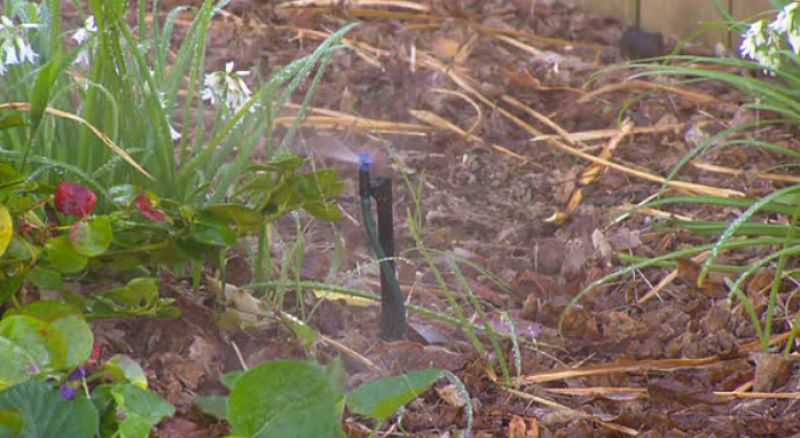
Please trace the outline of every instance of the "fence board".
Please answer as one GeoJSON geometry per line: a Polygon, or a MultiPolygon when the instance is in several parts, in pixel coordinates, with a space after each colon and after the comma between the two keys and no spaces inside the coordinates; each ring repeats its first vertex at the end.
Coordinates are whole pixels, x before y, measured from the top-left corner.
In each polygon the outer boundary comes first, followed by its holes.
{"type": "Polygon", "coordinates": [[[564,2],[573,5],[584,11],[599,15],[612,17],[617,19],[624,24],[630,24],[635,22],[635,18],[633,15],[635,8],[634,4],[637,0],[568,0],[564,2]]]}
{"type": "MultiPolygon", "coordinates": [[[[691,37],[701,29],[706,31],[699,37],[699,41],[709,44],[728,41],[728,36],[721,18],[714,10],[712,0],[566,0],[566,2],[591,13],[613,17],[626,24],[638,23],[643,30],[650,32],[660,32],[666,36],[675,36],[682,39],[691,37]],[[635,15],[637,1],[639,12],[638,21],[635,15]],[[703,26],[703,22],[709,22],[703,26]]],[[[722,0],[723,6],[729,6],[734,17],[741,20],[751,19],[760,13],[773,9],[769,0],[722,0]]],[[[766,15],[771,18],[772,14],[766,15]]]]}
{"type": "MultiPolygon", "coordinates": [[[[770,11],[774,8],[769,0],[736,0],[733,2],[732,15],[737,19],[750,21],[760,14],[766,11],[770,11]]],[[[770,20],[774,18],[774,14],[768,13],[763,17],[770,20]]]]}
{"type": "MultiPolygon", "coordinates": [[[[703,22],[715,21],[719,22],[721,18],[714,9],[712,2],[703,0],[679,1],[642,1],[640,8],[640,22],[642,29],[651,32],[660,32],[666,36],[674,35],[680,38],[689,38],[699,30],[703,22]]],[[[711,43],[727,40],[727,34],[723,25],[712,28],[706,27],[707,31],[701,36],[700,41],[711,43]]]]}

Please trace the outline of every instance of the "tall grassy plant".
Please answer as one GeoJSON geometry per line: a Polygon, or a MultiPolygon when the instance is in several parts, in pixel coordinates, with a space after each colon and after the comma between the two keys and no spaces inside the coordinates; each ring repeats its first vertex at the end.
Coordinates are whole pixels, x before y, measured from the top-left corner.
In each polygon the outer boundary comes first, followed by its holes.
{"type": "MultiPolygon", "coordinates": [[[[220,91],[217,108],[209,108],[208,76],[204,58],[214,16],[229,2],[205,0],[199,8],[179,7],[169,13],[162,27],[157,19],[148,24],[147,2],[141,0],[137,23],[132,27],[126,20],[129,2],[125,0],[90,0],[86,18],[94,19],[94,27],[84,26],[84,37],[77,46],[66,41],[77,40],[78,28],[61,33],[57,17],[61,2],[53,0],[43,2],[38,8],[32,2],[6,1],[6,10],[16,20],[39,25],[28,32],[32,46],[39,55],[35,63],[14,65],[0,80],[0,100],[7,102],[30,102],[32,106],[29,117],[27,135],[14,128],[0,131],[0,154],[13,157],[30,168],[35,162],[37,171],[54,183],[68,173],[93,187],[109,187],[122,184],[130,184],[182,204],[197,206],[228,201],[233,191],[228,190],[248,168],[252,154],[261,139],[272,145],[272,120],[316,69],[315,76],[297,119],[298,124],[332,55],[342,47],[338,42],[354,25],[346,26],[321,44],[314,52],[278,70],[235,106],[225,105],[225,90],[220,91]],[[45,112],[46,106],[77,115],[104,133],[153,177],[138,171],[101,141],[94,132],[68,119],[48,117],[45,112]],[[194,19],[170,63],[171,43],[178,17],[193,13],[194,19]],[[214,123],[207,127],[203,115],[208,110],[216,111],[214,123]],[[41,171],[42,163],[48,163],[48,170],[41,171]]],[[[158,0],[152,0],[148,14],[158,17],[158,0]]],[[[218,72],[236,80],[238,72],[218,72]]],[[[294,130],[290,130],[282,147],[287,145],[294,130]]],[[[82,11],[80,1],[74,4],[82,11]]]]}

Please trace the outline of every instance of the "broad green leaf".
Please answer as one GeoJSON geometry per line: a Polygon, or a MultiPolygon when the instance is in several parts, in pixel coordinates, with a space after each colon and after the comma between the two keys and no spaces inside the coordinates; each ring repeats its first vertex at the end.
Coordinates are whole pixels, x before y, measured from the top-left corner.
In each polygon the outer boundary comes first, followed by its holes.
{"type": "Polygon", "coordinates": [[[226,420],[228,408],[228,397],[220,395],[211,395],[207,396],[196,396],[193,403],[203,412],[220,420],[226,420]]]}
{"type": "Polygon", "coordinates": [[[22,307],[8,310],[5,316],[18,315],[25,315],[33,317],[46,322],[50,322],[70,316],[82,316],[81,312],[77,308],[56,300],[38,300],[22,307]]]}
{"type": "Polygon", "coordinates": [[[91,354],[94,341],[93,333],[79,310],[74,307],[59,301],[51,300],[39,300],[21,308],[9,311],[7,315],[24,315],[32,317],[49,324],[52,330],[56,332],[58,336],[64,340],[66,349],[66,358],[63,369],[72,369],[86,362],[91,354]]]}
{"type": "Polygon", "coordinates": [[[53,239],[47,244],[46,249],[49,260],[57,269],[64,273],[75,273],[84,269],[87,265],[89,258],[78,253],[71,243],[68,236],[63,235],[53,239]]]}
{"type": "Polygon", "coordinates": [[[118,354],[111,357],[105,364],[106,376],[115,381],[124,381],[129,382],[144,390],[148,387],[146,376],[140,365],[128,356],[118,354]]]}
{"type": "Polygon", "coordinates": [[[342,216],[342,213],[339,207],[336,203],[332,202],[315,201],[304,204],[304,209],[319,219],[331,222],[335,222],[340,220],[342,216]]]}
{"type": "Polygon", "coordinates": [[[1,202],[0,205],[0,256],[2,256],[6,251],[11,242],[13,234],[13,223],[9,211],[1,202]]]}
{"type": "Polygon", "coordinates": [[[233,246],[236,242],[236,237],[233,231],[224,220],[218,218],[211,214],[202,212],[197,215],[194,222],[190,227],[190,236],[198,242],[209,245],[222,246],[233,246]]]}
{"type": "Polygon", "coordinates": [[[27,275],[27,278],[37,287],[45,289],[60,289],[63,285],[63,278],[60,272],[42,267],[37,265],[33,267],[27,275]]]}
{"type": "Polygon", "coordinates": [[[400,408],[430,388],[433,383],[443,376],[443,371],[435,369],[428,369],[403,375],[381,379],[364,385],[354,390],[347,395],[346,402],[348,407],[352,412],[374,418],[382,423],[400,408]]]}
{"type": "Polygon", "coordinates": [[[146,438],[150,435],[151,429],[164,418],[174,414],[175,408],[156,394],[133,384],[120,384],[112,386],[110,392],[117,405],[124,412],[123,420],[118,424],[124,438],[146,438]]]}
{"type": "Polygon", "coordinates": [[[99,420],[97,411],[94,406],[87,398],[80,396],[73,400],[65,400],[49,384],[42,382],[26,382],[0,392],[0,410],[15,410],[20,413],[24,420],[22,433],[18,437],[23,438],[67,437],[74,438],[89,438],[94,437],[98,429],[99,420]]]}
{"type": "Polygon", "coordinates": [[[28,354],[25,350],[10,340],[4,337],[0,337],[0,391],[4,390],[9,387],[24,382],[36,374],[38,367],[33,357],[28,354]]]}
{"type": "Polygon", "coordinates": [[[158,282],[155,278],[145,277],[141,277],[130,280],[126,286],[109,291],[101,295],[111,298],[132,308],[145,308],[149,307],[155,303],[159,296],[158,282]]]}
{"type": "Polygon", "coordinates": [[[70,233],[70,240],[75,250],[80,254],[89,257],[95,257],[101,255],[110,247],[112,239],[113,233],[110,221],[107,216],[99,216],[89,221],[83,220],[75,223],[72,227],[70,233]]]}
{"type": "Polygon", "coordinates": [[[285,438],[326,437],[339,427],[340,420],[336,410],[337,395],[328,377],[321,368],[310,363],[286,360],[262,364],[244,373],[235,384],[229,398],[228,419],[232,426],[232,434],[250,437],[281,437],[285,438]]]}
{"type": "Polygon", "coordinates": [[[87,322],[81,317],[76,315],[72,315],[67,317],[56,320],[51,323],[51,326],[59,332],[66,342],[67,352],[67,359],[64,368],[69,369],[78,367],[87,361],[91,356],[94,343],[94,338],[93,333],[87,322]]]}
{"type": "Polygon", "coordinates": [[[66,341],[57,329],[53,328],[49,323],[27,315],[11,315],[0,320],[0,336],[4,337],[25,350],[41,367],[56,370],[63,369],[68,356],[66,341]]]}
{"type": "Polygon", "coordinates": [[[229,223],[233,223],[243,234],[251,234],[260,231],[263,221],[263,216],[255,210],[243,205],[235,204],[220,204],[207,207],[202,211],[222,219],[229,223]]]}

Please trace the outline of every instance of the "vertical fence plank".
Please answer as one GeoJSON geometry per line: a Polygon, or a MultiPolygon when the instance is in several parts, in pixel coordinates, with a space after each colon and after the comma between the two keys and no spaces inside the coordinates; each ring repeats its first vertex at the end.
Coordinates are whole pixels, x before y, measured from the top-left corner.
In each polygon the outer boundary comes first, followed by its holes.
{"type": "MultiPolygon", "coordinates": [[[[682,39],[692,37],[700,29],[706,30],[697,41],[709,44],[728,41],[728,35],[722,19],[715,11],[711,0],[565,0],[565,2],[591,13],[613,17],[628,25],[636,23],[635,6],[638,1],[639,14],[638,21],[642,30],[650,32],[660,32],[666,36],[675,36],[682,39]],[[704,21],[710,24],[703,25],[704,21]]],[[[751,19],[760,13],[771,10],[772,6],[769,0],[721,0],[722,5],[730,5],[733,16],[737,19],[744,20],[751,19]]],[[[736,38],[731,38],[731,43],[735,45],[739,43],[736,38]]],[[[772,18],[774,14],[766,14],[766,18],[772,18]]]]}
{"type": "Polygon", "coordinates": [[[584,11],[603,16],[613,17],[619,20],[625,25],[632,24],[635,20],[631,13],[633,9],[632,4],[635,0],[566,0],[565,3],[573,5],[584,11]]]}
{"type": "Polygon", "coordinates": [[[690,37],[700,30],[703,22],[717,22],[721,24],[715,27],[705,26],[706,31],[700,37],[699,41],[713,44],[727,39],[725,27],[721,23],[721,18],[714,9],[712,1],[708,0],[660,1],[650,1],[642,0],[640,7],[641,17],[640,21],[642,29],[651,32],[660,32],[666,36],[674,35],[681,39],[690,37]]]}
{"type": "MultiPolygon", "coordinates": [[[[734,0],[733,3],[732,14],[736,19],[746,21],[751,21],[756,18],[760,14],[772,10],[773,6],[769,0],[734,0]]],[[[774,16],[774,14],[767,14],[762,17],[771,20],[774,16]]]]}

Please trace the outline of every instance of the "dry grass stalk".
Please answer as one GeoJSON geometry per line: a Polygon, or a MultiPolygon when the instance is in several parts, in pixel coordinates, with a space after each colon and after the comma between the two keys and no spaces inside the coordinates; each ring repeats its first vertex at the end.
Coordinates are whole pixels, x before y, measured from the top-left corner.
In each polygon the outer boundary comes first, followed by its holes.
{"type": "Polygon", "coordinates": [[[637,430],[611,422],[604,421],[595,416],[575,409],[550,400],[520,391],[512,389],[505,389],[506,392],[522,399],[532,401],[554,409],[568,412],[578,418],[591,421],[608,429],[631,436],[637,436],[639,432],[637,430]]]}

